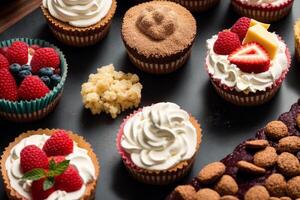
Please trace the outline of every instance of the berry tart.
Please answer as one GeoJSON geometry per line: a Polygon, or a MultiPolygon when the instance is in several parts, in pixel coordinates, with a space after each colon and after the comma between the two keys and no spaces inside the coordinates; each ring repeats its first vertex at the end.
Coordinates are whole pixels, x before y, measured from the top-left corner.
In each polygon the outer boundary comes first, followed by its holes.
{"type": "Polygon", "coordinates": [[[196,34],[196,21],[191,13],[187,9],[176,3],[165,1],[150,1],[152,2],[143,3],[133,7],[127,11],[123,20],[121,32],[123,41],[130,59],[135,66],[146,72],[158,74],[169,73],[174,71],[184,65],[190,56],[192,46],[194,42],[196,34]]]}
{"type": "Polygon", "coordinates": [[[92,149],[90,144],[86,142],[83,138],[71,132],[57,129],[53,130],[45,129],[41,129],[36,131],[29,131],[20,135],[18,138],[5,149],[1,159],[1,170],[5,188],[9,199],[17,200],[21,200],[25,199],[30,200],[61,200],[65,199],[70,200],[87,200],[94,199],[95,195],[95,191],[99,174],[99,164],[96,156],[92,149]]]}
{"type": "Polygon", "coordinates": [[[284,41],[277,35],[268,31],[269,25],[257,21],[246,17],[242,17],[233,25],[231,29],[225,30],[207,40],[208,53],[206,59],[206,68],[213,85],[220,96],[232,103],[239,105],[257,105],[265,103],[273,97],[280,87],[290,67],[290,53],[284,41]]]}
{"type": "Polygon", "coordinates": [[[256,19],[256,20],[264,22],[274,22],[279,20],[283,18],[289,14],[293,6],[294,0],[231,0],[231,3],[235,11],[241,15],[241,16],[245,16],[256,19]]]}
{"type": "Polygon", "coordinates": [[[189,170],[194,162],[195,158],[200,146],[202,134],[200,126],[196,119],[183,110],[177,104],[166,102],[168,103],[159,103],[142,108],[126,118],[122,124],[116,140],[117,148],[125,166],[134,178],[144,183],[156,185],[164,185],[175,181],[183,177],[189,170]]]}
{"type": "Polygon", "coordinates": [[[299,18],[294,27],[295,43],[296,57],[299,63],[300,63],[300,20],[299,18]]]}
{"type": "Polygon", "coordinates": [[[67,74],[67,65],[66,60],[62,52],[56,47],[45,41],[23,38],[21,39],[16,39],[0,42],[0,49],[0,116],[9,120],[22,122],[38,120],[44,117],[54,109],[62,95],[63,88],[67,74]]]}
{"type": "Polygon", "coordinates": [[[190,184],[178,186],[166,200],[262,200],[294,200],[300,198],[300,163],[299,159],[300,145],[300,98],[297,103],[293,105],[290,111],[281,115],[278,120],[269,122],[265,127],[259,130],[254,138],[245,141],[238,145],[233,152],[219,162],[214,162],[202,168],[190,184]]]}
{"type": "Polygon", "coordinates": [[[221,0],[169,0],[180,4],[185,7],[192,12],[202,12],[210,9],[217,5],[220,1],[221,0]]]}
{"type": "Polygon", "coordinates": [[[75,46],[85,46],[92,45],[100,41],[108,34],[111,23],[116,10],[117,4],[116,0],[88,0],[84,1],[80,0],[62,0],[58,1],[54,0],[43,0],[41,8],[45,18],[51,30],[56,37],[62,42],[68,45],[75,46]]]}

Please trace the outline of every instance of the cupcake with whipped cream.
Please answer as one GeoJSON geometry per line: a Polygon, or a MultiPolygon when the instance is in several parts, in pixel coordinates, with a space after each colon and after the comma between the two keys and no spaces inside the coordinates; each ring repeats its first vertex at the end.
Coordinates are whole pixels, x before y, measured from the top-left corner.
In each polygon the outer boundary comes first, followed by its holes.
{"type": "Polygon", "coordinates": [[[298,61],[300,64],[300,19],[298,19],[295,24],[294,26],[294,30],[295,44],[295,54],[298,61]]]}
{"type": "Polygon", "coordinates": [[[109,31],[110,26],[111,22],[116,10],[117,4],[116,0],[75,0],[71,1],[67,0],[43,0],[41,8],[51,30],[56,37],[62,42],[68,45],[75,46],[85,46],[92,45],[98,42],[104,38],[109,31]]]}
{"type": "Polygon", "coordinates": [[[242,16],[246,16],[264,22],[274,22],[279,20],[283,18],[289,14],[293,6],[294,0],[231,0],[231,3],[235,11],[241,15],[242,16]]]}
{"type": "Polygon", "coordinates": [[[29,200],[43,200],[82,199],[87,200],[94,199],[98,176],[99,176],[99,164],[96,156],[92,149],[90,144],[86,142],[83,138],[69,131],[55,129],[51,130],[47,129],[40,129],[36,131],[29,131],[20,135],[5,150],[1,158],[1,171],[4,184],[9,199],[18,200],[26,199],[29,200]]]}
{"type": "Polygon", "coordinates": [[[213,85],[220,96],[232,103],[238,105],[257,105],[262,104],[270,100],[276,93],[279,89],[289,70],[290,66],[290,53],[284,41],[275,33],[268,31],[270,24],[265,24],[243,16],[234,24],[231,29],[220,32],[207,40],[207,47],[208,51],[206,59],[206,69],[209,75],[213,85]]]}
{"type": "Polygon", "coordinates": [[[117,138],[117,148],[125,166],[134,178],[144,183],[158,185],[168,184],[182,178],[190,170],[200,146],[202,133],[200,126],[195,118],[182,109],[177,104],[167,102],[165,103],[159,103],[145,107],[128,116],[121,125],[117,138]]]}

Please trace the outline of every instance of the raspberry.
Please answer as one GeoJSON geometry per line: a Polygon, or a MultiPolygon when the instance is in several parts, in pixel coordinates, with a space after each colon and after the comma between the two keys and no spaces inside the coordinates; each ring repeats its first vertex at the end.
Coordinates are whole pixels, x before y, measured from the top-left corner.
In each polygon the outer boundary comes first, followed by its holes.
{"type": "Polygon", "coordinates": [[[215,53],[222,55],[228,55],[236,49],[240,47],[241,45],[241,43],[237,34],[229,31],[223,31],[218,34],[218,38],[215,43],[214,45],[214,49],[215,53]]]}
{"type": "Polygon", "coordinates": [[[54,192],[55,192],[55,189],[53,187],[45,191],[43,189],[43,184],[45,180],[46,179],[39,179],[41,180],[33,181],[31,188],[31,191],[33,200],[44,200],[54,192]]]}
{"type": "Polygon", "coordinates": [[[31,63],[33,73],[37,73],[41,68],[46,67],[51,67],[55,69],[59,68],[60,64],[60,58],[57,52],[52,48],[40,48],[36,50],[32,58],[31,63]]]}
{"type": "Polygon", "coordinates": [[[241,18],[232,26],[231,31],[232,32],[236,33],[239,37],[242,42],[245,37],[250,25],[251,21],[251,19],[246,17],[243,17],[241,18]]]}
{"type": "Polygon", "coordinates": [[[73,142],[71,138],[69,137],[68,133],[63,130],[58,130],[47,140],[43,147],[43,149],[48,156],[64,156],[69,154],[73,152],[73,142]]]}
{"type": "Polygon", "coordinates": [[[56,164],[60,163],[64,161],[65,161],[65,157],[63,156],[51,156],[53,157],[48,157],[49,162],[52,160],[54,160],[56,164]]]}
{"type": "Polygon", "coordinates": [[[0,54],[1,54],[7,58],[8,56],[7,52],[8,48],[9,47],[3,47],[1,48],[0,49],[0,54]]]}
{"type": "Polygon", "coordinates": [[[17,89],[17,85],[15,80],[11,73],[9,72],[8,68],[0,68],[0,99],[3,99],[13,101],[17,101],[18,99],[17,89]]]}
{"type": "Polygon", "coordinates": [[[9,68],[9,62],[6,57],[2,54],[0,52],[0,68],[9,68]]]}
{"type": "Polygon", "coordinates": [[[83,181],[79,174],[77,170],[74,166],[70,165],[66,171],[62,174],[56,177],[55,178],[55,188],[58,190],[66,191],[67,192],[71,192],[79,190],[82,186],[83,185],[83,181]]]}
{"type": "Polygon", "coordinates": [[[22,82],[18,90],[18,94],[20,99],[23,100],[32,100],[44,97],[46,94],[50,92],[49,88],[46,86],[38,76],[27,76],[22,82]]]}
{"type": "Polygon", "coordinates": [[[10,63],[10,64],[14,63],[17,63],[21,65],[26,64],[27,64],[28,60],[28,45],[26,43],[18,41],[17,41],[13,43],[12,44],[8,49],[7,52],[7,56],[10,63]]]}
{"type": "Polygon", "coordinates": [[[40,148],[35,145],[29,145],[22,149],[21,154],[20,163],[22,171],[25,173],[34,169],[39,168],[47,169],[48,167],[48,159],[46,154],[40,148]]]}

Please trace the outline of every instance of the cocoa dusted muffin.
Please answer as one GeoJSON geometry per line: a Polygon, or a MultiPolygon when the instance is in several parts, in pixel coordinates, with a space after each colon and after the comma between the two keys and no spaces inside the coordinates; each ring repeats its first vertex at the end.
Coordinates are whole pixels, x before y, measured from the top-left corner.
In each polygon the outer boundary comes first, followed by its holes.
{"type": "Polygon", "coordinates": [[[152,1],[152,2],[143,3],[131,8],[127,11],[123,20],[122,28],[121,32],[123,41],[128,53],[130,59],[135,66],[146,72],[159,74],[172,72],[185,64],[191,52],[191,48],[196,36],[196,21],[190,12],[185,8],[178,4],[171,2],[152,1]]]}

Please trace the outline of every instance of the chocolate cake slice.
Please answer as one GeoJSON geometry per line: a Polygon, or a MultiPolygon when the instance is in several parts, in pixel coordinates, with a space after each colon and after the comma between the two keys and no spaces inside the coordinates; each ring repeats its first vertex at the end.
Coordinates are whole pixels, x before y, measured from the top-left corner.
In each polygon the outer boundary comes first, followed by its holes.
{"type": "Polygon", "coordinates": [[[233,152],[219,162],[212,163],[204,167],[189,185],[185,185],[179,186],[168,196],[166,200],[232,200],[283,200],[296,199],[300,198],[300,100],[291,107],[289,112],[280,115],[277,121],[273,121],[268,124],[257,132],[255,137],[243,142],[237,146],[233,152]]]}

